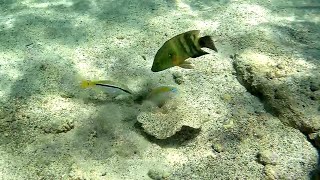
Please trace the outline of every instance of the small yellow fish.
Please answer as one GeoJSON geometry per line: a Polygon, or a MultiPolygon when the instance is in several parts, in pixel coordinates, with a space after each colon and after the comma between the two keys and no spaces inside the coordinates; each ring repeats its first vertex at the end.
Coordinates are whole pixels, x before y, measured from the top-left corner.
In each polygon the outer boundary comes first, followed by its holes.
{"type": "Polygon", "coordinates": [[[151,70],[154,72],[162,71],[163,70],[176,66],[189,69],[193,68],[193,66],[190,62],[184,61],[190,57],[195,58],[209,53],[205,52],[200,48],[206,47],[218,52],[210,36],[199,37],[200,30],[193,30],[178,35],[166,41],[156,54],[151,70]]]}
{"type": "Polygon", "coordinates": [[[118,83],[108,80],[103,80],[93,81],[87,80],[83,80],[81,83],[81,88],[86,88],[99,86],[97,87],[104,87],[113,89],[117,89],[127,93],[129,94],[133,94],[132,93],[128,88],[128,87],[122,84],[118,83]]]}
{"type": "Polygon", "coordinates": [[[151,91],[147,97],[147,100],[151,101],[157,105],[159,107],[163,106],[166,101],[172,98],[177,94],[178,90],[177,88],[168,86],[160,86],[151,90],[151,91]]]}

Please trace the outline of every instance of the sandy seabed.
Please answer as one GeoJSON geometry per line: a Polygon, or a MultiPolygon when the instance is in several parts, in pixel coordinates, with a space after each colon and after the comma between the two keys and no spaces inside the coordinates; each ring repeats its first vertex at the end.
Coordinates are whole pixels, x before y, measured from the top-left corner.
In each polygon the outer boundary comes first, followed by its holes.
{"type": "Polygon", "coordinates": [[[200,1],[192,0],[104,0],[64,0],[52,2],[37,0],[1,0],[0,5],[0,174],[0,179],[120,179],[136,180],[147,179],[288,179],[308,179],[317,177],[319,160],[317,148],[320,143],[320,3],[314,0],[269,1],[241,0],[200,1]],[[176,67],[154,74],[150,69],[156,52],[166,40],[178,34],[193,29],[201,30],[201,35],[212,35],[219,53],[206,49],[210,54],[189,61],[195,65],[195,69],[189,70],[176,67]],[[112,94],[80,88],[80,81],[85,79],[111,80],[127,85],[133,92],[133,96],[112,94]],[[178,87],[179,95],[161,108],[154,107],[143,100],[150,89],[163,85],[178,87]]]}

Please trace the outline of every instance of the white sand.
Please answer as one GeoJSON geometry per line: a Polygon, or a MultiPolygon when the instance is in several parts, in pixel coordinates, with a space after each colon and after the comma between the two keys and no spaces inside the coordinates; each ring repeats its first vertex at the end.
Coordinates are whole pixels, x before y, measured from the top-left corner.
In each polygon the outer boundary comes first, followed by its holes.
{"type": "Polygon", "coordinates": [[[280,120],[267,112],[257,97],[253,96],[237,81],[230,56],[236,53],[260,62],[268,57],[282,58],[287,60],[287,69],[304,67],[304,72],[320,71],[319,52],[320,42],[317,34],[307,33],[319,27],[319,3],[309,0],[280,3],[276,1],[231,0],[217,1],[173,0],[158,1],[138,0],[127,1],[123,0],[113,1],[65,0],[52,3],[31,0],[0,2],[0,98],[0,179],[151,179],[259,179],[263,178],[286,179],[309,179],[309,173],[315,169],[318,158],[317,151],[301,132],[282,124],[280,120]],[[80,89],[79,81],[83,79],[108,79],[125,84],[136,94],[146,93],[149,88],[161,85],[177,86],[186,103],[179,105],[208,119],[196,121],[202,123],[200,133],[192,139],[181,144],[171,139],[162,141],[147,138],[140,128],[134,126],[138,114],[149,110],[133,101],[135,97],[122,97],[115,99],[107,94],[80,89]],[[219,53],[207,50],[211,54],[190,60],[195,66],[195,70],[187,70],[176,67],[155,74],[150,70],[155,53],[166,40],[178,34],[193,29],[199,29],[203,35],[212,35],[215,40],[219,53]],[[257,160],[257,154],[271,151],[276,155],[263,154],[263,157],[276,158],[276,164],[263,164],[257,160]],[[172,73],[179,73],[185,82],[178,86],[172,77],[172,73]],[[299,57],[296,61],[290,57],[299,57]]]}

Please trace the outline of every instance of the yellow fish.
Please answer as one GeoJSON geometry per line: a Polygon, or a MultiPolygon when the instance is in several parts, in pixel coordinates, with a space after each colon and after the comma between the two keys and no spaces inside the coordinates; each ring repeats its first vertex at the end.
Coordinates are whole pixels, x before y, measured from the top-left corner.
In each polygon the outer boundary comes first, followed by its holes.
{"type": "Polygon", "coordinates": [[[206,47],[218,52],[210,36],[199,37],[200,30],[193,30],[178,35],[166,41],[156,54],[151,70],[155,72],[161,71],[175,66],[179,66],[183,68],[191,69],[193,66],[190,62],[184,61],[190,57],[195,58],[209,53],[205,52],[200,48],[206,47]]]}
{"type": "Polygon", "coordinates": [[[147,97],[148,100],[153,102],[154,103],[159,107],[162,107],[165,103],[168,100],[172,98],[178,93],[178,89],[174,87],[168,86],[160,86],[151,90],[151,91],[147,97]]]}
{"type": "Polygon", "coordinates": [[[110,88],[113,90],[117,89],[127,93],[129,94],[133,94],[132,93],[128,88],[128,87],[122,84],[118,83],[108,80],[91,81],[89,80],[83,80],[81,83],[81,88],[97,87],[101,87],[110,88]]]}

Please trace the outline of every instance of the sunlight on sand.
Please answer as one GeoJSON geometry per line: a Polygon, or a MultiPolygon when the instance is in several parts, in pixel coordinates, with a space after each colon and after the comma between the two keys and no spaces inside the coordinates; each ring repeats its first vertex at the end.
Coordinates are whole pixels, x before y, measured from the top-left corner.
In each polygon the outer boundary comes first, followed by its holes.
{"type": "Polygon", "coordinates": [[[6,30],[10,29],[14,27],[15,19],[13,16],[14,15],[10,15],[6,16],[0,17],[0,28],[1,26],[0,32],[2,28],[4,30],[6,30]]]}
{"type": "Polygon", "coordinates": [[[73,5],[73,2],[72,1],[64,0],[56,2],[48,2],[38,3],[31,0],[27,0],[21,3],[29,7],[34,8],[47,8],[53,6],[60,6],[69,7],[73,5]]]}

